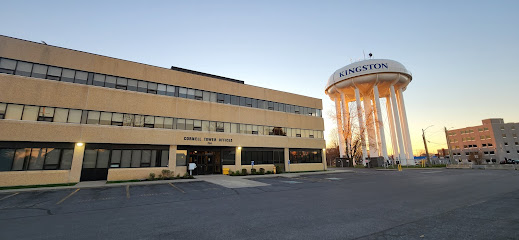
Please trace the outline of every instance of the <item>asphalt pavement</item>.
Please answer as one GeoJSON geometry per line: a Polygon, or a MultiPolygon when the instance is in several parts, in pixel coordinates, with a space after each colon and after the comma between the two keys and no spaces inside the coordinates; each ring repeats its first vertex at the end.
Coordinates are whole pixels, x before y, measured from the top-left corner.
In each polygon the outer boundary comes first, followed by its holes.
{"type": "Polygon", "coordinates": [[[442,169],[430,170],[378,171],[353,168],[354,172],[323,174],[308,174],[291,177],[257,177],[248,179],[262,184],[248,184],[255,187],[230,188],[204,181],[182,182],[172,182],[148,185],[123,185],[112,187],[56,189],[43,191],[9,192],[0,193],[0,239],[519,239],[519,171],[442,169]]]}

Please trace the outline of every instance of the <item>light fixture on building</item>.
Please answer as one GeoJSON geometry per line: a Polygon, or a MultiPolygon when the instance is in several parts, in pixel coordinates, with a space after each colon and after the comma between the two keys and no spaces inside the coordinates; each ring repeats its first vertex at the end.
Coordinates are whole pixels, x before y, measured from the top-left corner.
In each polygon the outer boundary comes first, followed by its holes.
{"type": "Polygon", "coordinates": [[[243,148],[239,147],[238,146],[238,150],[241,150],[243,148]]]}
{"type": "Polygon", "coordinates": [[[79,142],[75,144],[79,147],[81,147],[85,144],[83,143],[79,142]]]}

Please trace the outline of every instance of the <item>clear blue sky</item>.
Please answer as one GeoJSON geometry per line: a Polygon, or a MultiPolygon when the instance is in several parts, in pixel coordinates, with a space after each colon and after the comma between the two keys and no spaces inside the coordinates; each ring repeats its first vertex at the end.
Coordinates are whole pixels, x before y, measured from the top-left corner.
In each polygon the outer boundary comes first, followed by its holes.
{"type": "MultiPolygon", "coordinates": [[[[403,63],[413,74],[413,81],[404,94],[414,149],[422,149],[421,129],[434,124],[429,130],[432,149],[440,148],[446,142],[441,131],[443,127],[460,127],[479,124],[482,118],[501,117],[507,122],[519,122],[519,78],[517,73],[519,62],[519,1],[256,1],[123,1],[18,1],[2,1],[2,24],[0,34],[35,41],[44,40],[49,44],[165,67],[176,66],[243,80],[248,84],[322,98],[325,111],[333,105],[324,93],[324,86],[328,78],[335,70],[363,57],[363,51],[373,53],[375,58],[389,58],[403,63]]],[[[332,124],[326,120],[326,129],[333,128],[332,124]]]]}

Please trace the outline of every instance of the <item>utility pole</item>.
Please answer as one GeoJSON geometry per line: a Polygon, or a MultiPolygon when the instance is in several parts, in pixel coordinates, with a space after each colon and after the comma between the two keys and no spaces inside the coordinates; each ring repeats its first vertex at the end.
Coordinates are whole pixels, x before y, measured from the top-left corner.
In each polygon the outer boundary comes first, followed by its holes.
{"type": "Polygon", "coordinates": [[[449,159],[451,164],[453,164],[453,160],[454,161],[452,152],[450,143],[448,135],[447,129],[448,128],[444,127],[445,133],[446,138],[449,152],[449,155],[450,159],[449,159]]]}
{"type": "Polygon", "coordinates": [[[430,162],[430,157],[428,151],[427,143],[425,137],[425,131],[426,130],[422,129],[422,135],[425,148],[427,160],[428,164],[432,167],[431,160],[430,162]]]}

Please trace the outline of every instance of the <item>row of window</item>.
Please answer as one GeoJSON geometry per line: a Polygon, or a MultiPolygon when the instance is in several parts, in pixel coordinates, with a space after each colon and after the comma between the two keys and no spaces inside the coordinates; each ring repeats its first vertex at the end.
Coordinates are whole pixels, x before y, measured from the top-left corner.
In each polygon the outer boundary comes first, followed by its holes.
{"type": "Polygon", "coordinates": [[[86,149],[84,154],[83,163],[83,168],[90,169],[96,168],[100,169],[113,168],[131,168],[154,167],[167,167],[169,159],[169,150],[145,149],[86,149]]]}
{"type": "Polygon", "coordinates": [[[272,126],[263,126],[247,124],[188,119],[156,116],[149,116],[134,114],[105,112],[97,111],[37,106],[6,103],[0,103],[0,119],[6,119],[36,121],[42,121],[66,123],[91,124],[140,127],[172,129],[215,132],[266,135],[274,135],[294,137],[313,138],[323,138],[323,131],[272,126]]]}
{"type": "Polygon", "coordinates": [[[285,159],[284,156],[284,150],[282,149],[257,148],[243,148],[241,154],[241,165],[251,165],[254,160],[254,165],[265,164],[284,164],[285,159]]]}
{"type": "Polygon", "coordinates": [[[58,147],[50,146],[39,146],[31,144],[24,147],[22,146],[0,146],[0,171],[16,171],[39,170],[70,170],[72,162],[74,150],[72,145],[68,148],[62,148],[63,146],[58,147]]]}
{"type": "Polygon", "coordinates": [[[256,99],[232,95],[182,87],[126,78],[63,68],[3,58],[0,58],[0,73],[4,73],[67,82],[119,89],[154,94],[177,97],[219,103],[263,109],[304,115],[322,117],[322,110],[313,108],[298,106],[282,103],[256,99]]]}
{"type": "Polygon", "coordinates": [[[322,163],[322,150],[320,149],[290,149],[289,154],[290,162],[291,164],[300,163],[322,163]]]}

